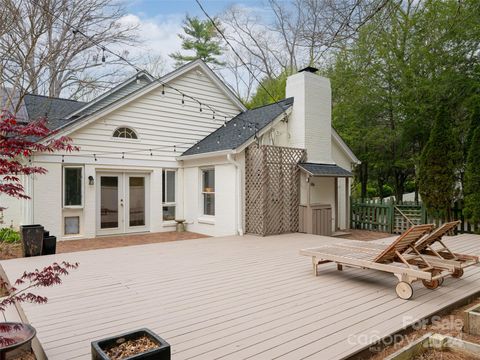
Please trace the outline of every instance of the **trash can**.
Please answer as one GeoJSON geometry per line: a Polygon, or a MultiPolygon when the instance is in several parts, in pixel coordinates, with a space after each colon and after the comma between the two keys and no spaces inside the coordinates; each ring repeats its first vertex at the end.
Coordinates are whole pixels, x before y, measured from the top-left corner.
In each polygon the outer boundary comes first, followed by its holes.
{"type": "Polygon", "coordinates": [[[44,236],[43,239],[43,244],[42,255],[51,255],[56,254],[56,244],[57,240],[56,236],[44,236]]]}
{"type": "Polygon", "coordinates": [[[37,256],[42,254],[43,243],[44,227],[40,225],[37,224],[33,225],[24,225],[20,226],[20,231],[23,248],[23,253],[24,257],[37,256]]]}

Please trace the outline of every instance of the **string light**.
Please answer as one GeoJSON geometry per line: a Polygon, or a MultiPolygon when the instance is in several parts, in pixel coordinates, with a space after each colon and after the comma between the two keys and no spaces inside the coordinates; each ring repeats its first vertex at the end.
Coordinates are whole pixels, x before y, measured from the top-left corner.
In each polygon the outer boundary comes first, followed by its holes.
{"type": "Polygon", "coordinates": [[[165,95],[165,86],[166,85],[162,84],[162,93],[161,91],[162,96],[165,95]]]}
{"type": "Polygon", "coordinates": [[[150,149],[150,156],[153,156],[152,149],[150,149]]]}
{"type": "Polygon", "coordinates": [[[61,162],[64,163],[64,155],[62,155],[62,157],[61,162]]]}
{"type": "Polygon", "coordinates": [[[181,102],[183,107],[185,104],[185,96],[186,95],[182,94],[182,101],[181,102]]]}
{"type": "Polygon", "coordinates": [[[176,153],[176,145],[174,145],[173,148],[174,153],[176,153]]]}
{"type": "Polygon", "coordinates": [[[199,108],[200,112],[204,111],[202,109],[202,103],[199,103],[200,107],[199,108]]]}
{"type": "Polygon", "coordinates": [[[122,159],[124,159],[125,155],[124,151],[123,153],[122,151],[122,159]]]}
{"type": "MultiPolygon", "coordinates": [[[[81,30],[79,28],[72,25],[67,21],[51,11],[47,8],[44,8],[40,3],[39,5],[38,0],[32,0],[34,4],[51,15],[54,18],[69,28],[70,28],[73,33],[82,35],[84,37],[94,45],[101,49],[102,53],[102,61],[103,65],[106,65],[106,53],[109,53],[133,68],[138,72],[142,71],[149,74],[149,72],[141,69],[123,56],[117,53],[105,46],[101,44],[93,37],[86,34],[81,30]]],[[[191,98],[191,99],[200,103],[198,99],[190,95],[186,94],[180,90],[169,84],[163,82],[161,79],[157,78],[154,80],[162,83],[162,95],[166,91],[164,90],[165,86],[177,92],[182,95],[182,98],[187,97],[191,98]]],[[[231,114],[227,112],[217,110],[216,112],[219,113],[226,114],[231,117],[237,116],[239,114],[231,114]]],[[[204,105],[213,111],[214,109],[211,105],[207,104],[202,104],[204,105]]]]}
{"type": "Polygon", "coordinates": [[[215,120],[215,111],[213,111],[212,116],[213,120],[215,120]]]}
{"type": "Polygon", "coordinates": [[[94,158],[95,163],[97,160],[96,154],[93,154],[94,158]]]}

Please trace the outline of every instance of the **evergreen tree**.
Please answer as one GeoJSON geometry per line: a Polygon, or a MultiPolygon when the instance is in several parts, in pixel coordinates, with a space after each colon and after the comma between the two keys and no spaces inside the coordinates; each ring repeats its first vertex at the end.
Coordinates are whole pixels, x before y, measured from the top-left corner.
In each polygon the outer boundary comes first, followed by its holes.
{"type": "Polygon", "coordinates": [[[247,104],[247,108],[254,108],[270,104],[274,102],[279,101],[285,98],[285,94],[286,82],[288,75],[286,71],[275,78],[266,78],[262,80],[263,87],[259,85],[257,88],[255,93],[247,104]],[[267,91],[265,89],[268,89],[268,94],[267,91]]]}
{"type": "MultiPolygon", "coordinates": [[[[222,55],[223,51],[221,44],[221,40],[220,35],[214,25],[208,20],[201,20],[197,17],[191,17],[187,15],[184,21],[183,30],[185,34],[180,34],[178,35],[182,41],[182,49],[192,52],[193,51],[192,55],[179,52],[170,54],[170,57],[176,61],[176,68],[188,62],[198,59],[202,59],[204,62],[216,65],[223,65],[224,63],[217,59],[222,55]]],[[[213,20],[217,22],[217,19],[213,20]]]]}
{"type": "Polygon", "coordinates": [[[451,207],[454,200],[457,181],[456,175],[458,170],[459,164],[458,147],[452,135],[452,131],[449,117],[447,109],[443,108],[438,110],[429,139],[421,154],[419,164],[419,191],[424,202],[427,208],[433,215],[446,220],[451,219],[451,207]]]}
{"type": "Polygon", "coordinates": [[[480,126],[478,126],[474,132],[471,141],[470,149],[468,154],[466,168],[465,177],[464,200],[464,214],[467,219],[473,223],[476,224],[480,223],[480,126]]]}

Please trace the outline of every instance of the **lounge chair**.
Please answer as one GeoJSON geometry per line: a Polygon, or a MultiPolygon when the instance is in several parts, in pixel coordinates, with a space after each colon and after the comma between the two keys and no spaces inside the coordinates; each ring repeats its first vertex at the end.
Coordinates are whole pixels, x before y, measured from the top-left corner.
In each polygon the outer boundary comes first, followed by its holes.
{"type": "Polygon", "coordinates": [[[451,276],[455,278],[460,278],[464,273],[464,268],[474,265],[479,263],[479,257],[470,255],[455,253],[448,248],[442,240],[442,238],[456,228],[461,221],[454,221],[446,223],[439,227],[416,243],[415,247],[417,251],[432,258],[432,262],[442,265],[442,263],[446,266],[451,266],[453,269],[451,276]],[[436,243],[440,244],[442,247],[440,248],[432,246],[436,243]]]}
{"type": "Polygon", "coordinates": [[[339,270],[346,266],[378,270],[391,273],[397,277],[399,281],[396,286],[396,292],[399,297],[406,300],[410,299],[413,295],[413,289],[411,285],[414,281],[421,280],[426,284],[430,284],[436,287],[440,283],[440,279],[449,274],[448,270],[435,267],[421,254],[415,249],[414,244],[433,229],[433,225],[428,224],[413,226],[401,235],[389,245],[380,246],[376,249],[355,248],[344,243],[329,245],[313,248],[300,250],[300,255],[311,256],[315,276],[318,276],[318,265],[331,262],[335,262],[339,270]],[[408,250],[414,253],[409,255],[409,260],[405,259],[404,255],[408,250]],[[414,258],[417,264],[411,264],[414,258]]]}

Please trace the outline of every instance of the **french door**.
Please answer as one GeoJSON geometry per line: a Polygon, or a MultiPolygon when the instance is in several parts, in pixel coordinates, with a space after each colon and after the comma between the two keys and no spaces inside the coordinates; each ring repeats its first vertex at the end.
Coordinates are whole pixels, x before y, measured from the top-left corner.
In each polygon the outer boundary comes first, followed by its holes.
{"type": "Polygon", "coordinates": [[[149,209],[148,202],[149,197],[148,174],[127,173],[99,172],[96,179],[97,189],[97,234],[101,235],[148,231],[148,213],[149,209]]]}

